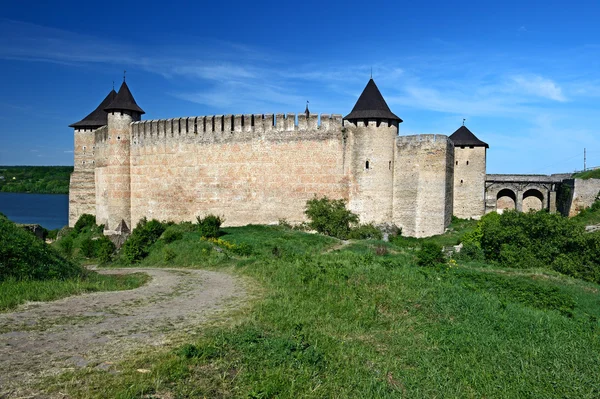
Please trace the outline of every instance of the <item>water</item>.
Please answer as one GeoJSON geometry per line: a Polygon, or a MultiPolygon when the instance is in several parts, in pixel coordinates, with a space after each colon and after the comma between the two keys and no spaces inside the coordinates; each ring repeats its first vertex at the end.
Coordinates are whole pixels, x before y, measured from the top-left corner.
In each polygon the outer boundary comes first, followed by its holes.
{"type": "Polygon", "coordinates": [[[8,193],[0,192],[0,212],[7,216],[11,220],[16,223],[33,224],[39,224],[45,228],[50,230],[65,227],[68,223],[68,195],[54,194],[34,194],[8,193]]]}

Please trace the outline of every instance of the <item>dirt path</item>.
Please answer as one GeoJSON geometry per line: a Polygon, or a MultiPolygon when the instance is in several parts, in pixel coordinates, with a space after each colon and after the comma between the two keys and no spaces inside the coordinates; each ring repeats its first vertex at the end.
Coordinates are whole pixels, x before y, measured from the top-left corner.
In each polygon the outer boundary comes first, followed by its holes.
{"type": "Polygon", "coordinates": [[[68,368],[89,366],[107,369],[129,352],[144,346],[165,344],[174,333],[185,333],[194,334],[199,324],[217,312],[236,306],[246,294],[243,284],[234,277],[224,273],[184,269],[114,269],[99,272],[107,274],[145,272],[153,278],[148,284],[135,290],[86,294],[62,299],[54,302],[25,304],[15,312],[0,314],[0,398],[14,396],[40,377],[61,372],[68,368]]]}

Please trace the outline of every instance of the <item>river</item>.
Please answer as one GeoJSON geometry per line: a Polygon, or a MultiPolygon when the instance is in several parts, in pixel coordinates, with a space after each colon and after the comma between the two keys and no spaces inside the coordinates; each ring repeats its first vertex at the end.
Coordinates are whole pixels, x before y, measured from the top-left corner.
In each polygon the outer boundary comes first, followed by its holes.
{"type": "Polygon", "coordinates": [[[32,224],[38,224],[49,230],[60,228],[68,224],[68,195],[56,194],[36,194],[8,193],[0,192],[0,212],[7,216],[11,220],[17,223],[32,224]]]}

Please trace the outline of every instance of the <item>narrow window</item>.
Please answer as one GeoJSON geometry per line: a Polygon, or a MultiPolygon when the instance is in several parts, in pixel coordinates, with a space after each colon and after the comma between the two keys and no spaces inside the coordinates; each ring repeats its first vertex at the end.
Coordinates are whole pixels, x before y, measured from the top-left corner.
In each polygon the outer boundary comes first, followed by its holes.
{"type": "Polygon", "coordinates": [[[467,165],[469,165],[469,161],[467,159],[466,164],[467,165]]]}
{"type": "Polygon", "coordinates": [[[391,170],[392,163],[393,162],[389,161],[389,170],[391,170]]]}
{"type": "Polygon", "coordinates": [[[473,146],[469,146],[470,149],[473,149],[475,147],[473,146]]]}
{"type": "Polygon", "coordinates": [[[369,167],[369,161],[367,160],[365,164],[365,169],[367,169],[368,171],[369,167]]]}
{"type": "Polygon", "coordinates": [[[458,165],[458,161],[456,161],[456,165],[458,165]]]}
{"type": "Polygon", "coordinates": [[[460,146],[461,149],[464,149],[466,147],[464,146],[460,146]]]}
{"type": "Polygon", "coordinates": [[[463,184],[463,180],[461,179],[460,183],[463,184]]]}

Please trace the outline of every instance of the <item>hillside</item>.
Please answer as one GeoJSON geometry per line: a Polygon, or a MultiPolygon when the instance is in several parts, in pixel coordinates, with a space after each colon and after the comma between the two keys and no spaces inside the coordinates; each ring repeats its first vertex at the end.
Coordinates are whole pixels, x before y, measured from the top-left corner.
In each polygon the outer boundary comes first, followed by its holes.
{"type": "MultiPolygon", "coordinates": [[[[428,239],[354,240],[347,242],[316,234],[308,234],[283,226],[250,226],[224,229],[219,238],[203,239],[194,224],[166,225],[151,220],[127,249],[137,248],[135,266],[209,268],[242,275],[257,294],[250,311],[239,312],[236,317],[182,336],[163,347],[139,353],[113,367],[114,372],[91,369],[70,372],[47,381],[51,391],[76,397],[250,397],[254,398],[339,397],[485,397],[504,398],[527,397],[559,397],[598,398],[600,393],[597,377],[600,370],[600,285],[568,277],[546,268],[508,267],[496,262],[454,259],[428,262],[423,253],[437,243],[456,244],[462,231],[475,238],[480,234],[473,222],[455,221],[451,234],[428,239]]],[[[120,268],[131,261],[120,257],[114,264],[120,268]]],[[[542,222],[557,223],[555,217],[541,216],[542,222]]]]}
{"type": "Polygon", "coordinates": [[[73,166],[0,166],[0,192],[25,193],[52,194],[68,194],[69,190],[69,181],[70,175],[73,171],[73,166]]]}

